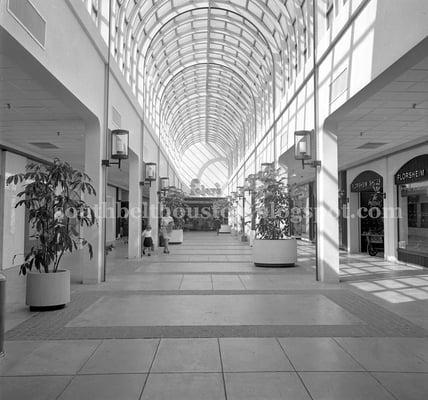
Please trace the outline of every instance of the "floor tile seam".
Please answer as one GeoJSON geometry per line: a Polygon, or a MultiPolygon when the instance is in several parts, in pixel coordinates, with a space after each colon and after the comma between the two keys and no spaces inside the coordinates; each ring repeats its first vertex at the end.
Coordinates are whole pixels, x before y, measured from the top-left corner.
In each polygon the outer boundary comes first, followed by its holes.
{"type": "Polygon", "coordinates": [[[381,388],[386,392],[391,395],[392,398],[396,400],[400,400],[400,398],[398,397],[377,378],[373,373],[369,372],[368,373],[372,378],[374,381],[378,383],[381,388]]]}
{"type": "Polygon", "coordinates": [[[107,295],[114,297],[118,297],[138,294],[145,295],[181,295],[186,294],[205,295],[203,294],[234,295],[248,294],[257,295],[309,295],[307,296],[315,295],[324,295],[326,294],[318,289],[241,289],[217,289],[213,290],[207,289],[157,289],[113,290],[99,290],[94,292],[98,294],[98,299],[107,295]]]}
{"type": "Polygon", "coordinates": [[[222,381],[223,385],[224,395],[225,400],[228,400],[227,390],[226,383],[225,375],[224,366],[221,348],[220,338],[217,337],[217,342],[219,355],[221,371],[222,381]]]}
{"type": "Polygon", "coordinates": [[[98,349],[104,342],[105,340],[103,339],[101,340],[100,340],[98,344],[95,348],[91,353],[91,354],[81,366],[76,373],[77,376],[81,370],[84,368],[89,361],[94,355],[98,349]]]}
{"type": "Polygon", "coordinates": [[[72,375],[71,377],[65,386],[59,393],[55,398],[55,400],[59,400],[60,398],[70,386],[74,379],[75,379],[76,375],[72,375]]]}
{"type": "Polygon", "coordinates": [[[240,281],[244,288],[244,290],[248,290],[248,289],[243,280],[240,274],[237,275],[239,280],[240,281]]]}
{"type": "Polygon", "coordinates": [[[341,344],[339,340],[336,340],[340,337],[331,337],[331,339],[335,342],[337,346],[343,350],[350,358],[366,372],[370,372],[369,371],[363,364],[359,362],[345,346],[341,344]]]}
{"type": "Polygon", "coordinates": [[[288,360],[290,364],[294,370],[295,373],[299,379],[302,385],[306,391],[311,400],[315,400],[314,399],[312,395],[302,377],[297,370],[294,364],[291,359],[288,355],[285,349],[279,339],[276,336],[276,341],[280,347],[282,349],[283,353],[288,360]]]}
{"type": "Polygon", "coordinates": [[[55,374],[51,373],[45,374],[15,374],[11,375],[7,374],[0,375],[0,378],[23,378],[54,377],[68,377],[72,379],[83,376],[99,376],[122,375],[147,375],[147,372],[106,372],[102,373],[84,373],[62,374],[55,374]]]}
{"type": "Polygon", "coordinates": [[[160,345],[162,338],[159,338],[158,341],[156,348],[154,352],[153,357],[151,362],[147,373],[142,387],[139,395],[138,400],[141,400],[148,381],[154,363],[157,356],[160,345]]]}
{"type": "Polygon", "coordinates": [[[184,274],[183,274],[180,281],[179,285],[178,290],[182,290],[181,289],[184,279],[184,274]]]}

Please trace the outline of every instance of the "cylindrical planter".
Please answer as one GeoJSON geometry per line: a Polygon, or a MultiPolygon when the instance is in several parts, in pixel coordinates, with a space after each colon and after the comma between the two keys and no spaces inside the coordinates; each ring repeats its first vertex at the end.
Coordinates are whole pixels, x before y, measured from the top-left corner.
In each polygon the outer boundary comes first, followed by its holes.
{"type": "Polygon", "coordinates": [[[0,272],[0,356],[1,358],[4,354],[4,341],[5,321],[5,301],[6,281],[6,277],[2,274],[0,272]]]}
{"type": "Polygon", "coordinates": [[[254,264],[258,267],[287,267],[294,266],[297,261],[297,243],[295,238],[285,238],[287,239],[273,240],[268,240],[256,239],[252,247],[253,259],[254,264]]]}
{"type": "Polygon", "coordinates": [[[255,239],[256,233],[256,231],[254,230],[250,230],[249,237],[249,243],[250,247],[253,247],[255,239]]]}
{"type": "Polygon", "coordinates": [[[222,234],[229,234],[231,233],[231,229],[229,225],[225,224],[223,224],[220,226],[219,233],[222,234]]]}
{"type": "Polygon", "coordinates": [[[183,230],[181,229],[174,229],[171,231],[171,235],[170,239],[169,244],[181,244],[183,241],[183,230]]]}
{"type": "Polygon", "coordinates": [[[30,306],[30,309],[43,309],[56,308],[64,306],[70,302],[70,272],[67,270],[59,270],[55,273],[47,273],[35,271],[31,271],[27,273],[26,298],[26,304],[30,306]]]}

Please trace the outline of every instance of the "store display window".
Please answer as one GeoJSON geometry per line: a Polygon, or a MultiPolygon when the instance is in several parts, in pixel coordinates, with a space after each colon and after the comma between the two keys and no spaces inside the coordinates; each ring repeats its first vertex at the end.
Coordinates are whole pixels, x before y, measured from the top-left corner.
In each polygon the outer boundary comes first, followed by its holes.
{"type": "Polygon", "coordinates": [[[428,262],[428,155],[423,155],[414,158],[402,166],[395,176],[395,182],[397,186],[397,191],[398,203],[401,215],[398,221],[398,235],[399,233],[398,248],[399,258],[403,261],[412,262],[424,265],[428,262]],[[408,258],[413,254],[420,258],[408,258]]]}

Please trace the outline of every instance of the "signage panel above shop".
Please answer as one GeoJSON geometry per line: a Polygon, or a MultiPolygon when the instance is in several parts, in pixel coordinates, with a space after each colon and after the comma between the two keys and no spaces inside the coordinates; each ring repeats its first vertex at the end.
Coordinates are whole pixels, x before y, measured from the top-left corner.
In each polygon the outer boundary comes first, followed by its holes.
{"type": "Polygon", "coordinates": [[[400,185],[428,180],[428,154],[416,157],[409,161],[401,167],[399,171],[395,175],[395,184],[400,185]]]}
{"type": "Polygon", "coordinates": [[[381,192],[383,189],[383,177],[377,173],[370,170],[368,170],[361,173],[352,181],[351,186],[351,192],[381,192]]]}

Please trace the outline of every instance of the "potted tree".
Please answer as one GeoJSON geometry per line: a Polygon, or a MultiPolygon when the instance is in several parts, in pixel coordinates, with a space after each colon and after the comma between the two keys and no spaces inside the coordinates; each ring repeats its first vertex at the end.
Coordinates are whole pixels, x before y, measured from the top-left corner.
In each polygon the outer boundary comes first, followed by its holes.
{"type": "Polygon", "coordinates": [[[18,200],[15,207],[25,206],[28,211],[29,222],[34,232],[31,238],[36,242],[24,256],[24,261],[20,266],[20,273],[27,276],[26,289],[26,303],[32,309],[39,309],[63,306],[70,302],[70,271],[61,268],[61,260],[65,255],[86,246],[92,259],[93,253],[91,244],[79,235],[80,228],[84,226],[91,226],[96,222],[94,210],[81,198],[82,192],[95,196],[95,190],[88,175],[73,168],[67,163],[55,159],[52,164],[44,165],[33,163],[27,165],[25,172],[10,176],[7,180],[8,185],[21,183],[24,190],[17,194],[18,200]]]}
{"type": "Polygon", "coordinates": [[[231,234],[231,228],[228,222],[230,210],[232,206],[232,201],[228,198],[218,198],[213,203],[213,211],[214,217],[219,219],[220,222],[219,231],[220,234],[231,234]]]}
{"type": "Polygon", "coordinates": [[[291,199],[288,187],[279,171],[271,167],[267,167],[264,171],[258,174],[257,179],[257,184],[255,192],[257,221],[256,226],[256,238],[253,245],[253,261],[256,266],[281,267],[286,266],[294,266],[297,260],[297,246],[296,239],[291,236],[291,217],[290,213],[291,199]]]}
{"type": "Polygon", "coordinates": [[[174,221],[174,225],[171,233],[171,237],[169,241],[170,244],[181,244],[183,241],[183,232],[185,209],[184,194],[181,190],[173,189],[169,189],[164,196],[162,201],[163,207],[169,209],[172,217],[174,221]]]}

